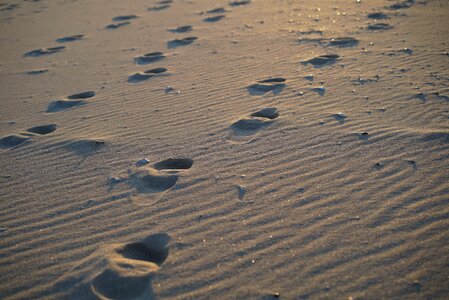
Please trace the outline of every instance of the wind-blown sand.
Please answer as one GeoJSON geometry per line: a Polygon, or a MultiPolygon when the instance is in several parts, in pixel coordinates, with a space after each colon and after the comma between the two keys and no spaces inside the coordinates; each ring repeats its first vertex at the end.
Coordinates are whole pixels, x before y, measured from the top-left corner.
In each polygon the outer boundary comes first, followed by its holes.
{"type": "Polygon", "coordinates": [[[1,0],[0,5],[1,64],[0,69],[0,299],[374,299],[447,299],[449,295],[449,3],[445,0],[334,0],[279,0],[221,1],[199,0],[131,1],[117,0],[37,1],[1,0]]]}

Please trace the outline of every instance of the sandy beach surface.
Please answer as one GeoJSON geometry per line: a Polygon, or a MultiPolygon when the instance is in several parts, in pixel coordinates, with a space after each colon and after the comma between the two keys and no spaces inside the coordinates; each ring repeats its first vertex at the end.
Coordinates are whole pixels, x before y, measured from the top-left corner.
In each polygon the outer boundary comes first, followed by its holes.
{"type": "Polygon", "coordinates": [[[445,0],[242,0],[238,1],[186,0],[0,0],[0,299],[449,299],[449,2],[445,0]]]}

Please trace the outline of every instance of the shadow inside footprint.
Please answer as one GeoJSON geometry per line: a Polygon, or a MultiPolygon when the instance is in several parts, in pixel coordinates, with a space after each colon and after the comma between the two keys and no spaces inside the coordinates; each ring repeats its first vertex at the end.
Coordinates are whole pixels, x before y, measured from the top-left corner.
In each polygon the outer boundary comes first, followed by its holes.
{"type": "Polygon", "coordinates": [[[43,125],[37,126],[27,129],[28,132],[35,133],[41,135],[45,135],[53,132],[56,130],[57,126],[56,124],[50,124],[46,125],[43,125]]]}
{"type": "Polygon", "coordinates": [[[223,13],[227,12],[225,8],[221,7],[220,7],[206,11],[206,13],[210,14],[223,13]]]}
{"type": "Polygon", "coordinates": [[[236,6],[240,6],[249,4],[252,2],[249,0],[240,0],[236,1],[233,1],[229,3],[229,5],[234,7],[236,6]]]}
{"type": "Polygon", "coordinates": [[[393,27],[392,25],[385,23],[377,23],[375,24],[371,24],[367,26],[367,29],[373,31],[378,31],[392,29],[393,27]]]}
{"type": "Polygon", "coordinates": [[[176,28],[172,29],[169,29],[167,30],[173,33],[183,33],[190,32],[192,30],[192,26],[188,25],[184,26],[180,26],[176,28]]]}
{"type": "Polygon", "coordinates": [[[129,20],[138,18],[138,16],[133,14],[129,15],[124,15],[118,16],[113,18],[112,21],[115,22],[127,21],[129,20]]]}
{"type": "Polygon", "coordinates": [[[382,19],[388,19],[389,17],[385,13],[381,12],[375,12],[373,13],[369,13],[367,16],[368,18],[373,19],[379,20],[382,19]]]}
{"type": "Polygon", "coordinates": [[[178,39],[172,40],[167,42],[167,46],[169,49],[172,48],[183,46],[185,46],[191,44],[196,40],[197,40],[197,37],[187,37],[183,39],[178,39]]]}
{"type": "Polygon", "coordinates": [[[300,62],[303,64],[310,64],[314,67],[316,68],[320,68],[325,66],[334,64],[335,63],[339,60],[340,60],[340,56],[336,54],[329,54],[327,55],[323,55],[315,57],[306,61],[300,62]]]}
{"type": "Polygon", "coordinates": [[[115,23],[109,24],[105,26],[106,29],[111,30],[117,29],[124,26],[131,24],[130,22],[126,21],[125,22],[115,23]]]}
{"type": "Polygon", "coordinates": [[[208,17],[203,19],[203,22],[214,23],[212,22],[217,22],[226,17],[224,16],[226,15],[217,15],[219,16],[208,17]]]}
{"type": "Polygon", "coordinates": [[[81,106],[86,104],[87,102],[84,100],[58,100],[51,102],[48,106],[46,112],[49,113],[53,113],[62,111],[67,110],[71,108],[81,106]]]}
{"type": "Polygon", "coordinates": [[[165,73],[167,70],[166,68],[160,67],[161,68],[156,68],[145,71],[142,73],[143,72],[136,73],[128,77],[127,83],[138,83],[142,81],[144,81],[159,74],[165,73]]]}
{"type": "Polygon", "coordinates": [[[84,35],[71,35],[73,36],[68,36],[56,39],[55,41],[59,43],[63,43],[75,41],[83,39],[84,35]]]}
{"type": "Polygon", "coordinates": [[[152,166],[157,170],[165,170],[170,169],[174,170],[185,169],[189,169],[191,168],[193,164],[193,160],[188,158],[169,158],[169,159],[161,161],[157,163],[152,166]]]}
{"type": "Polygon", "coordinates": [[[159,61],[165,58],[164,54],[161,52],[152,52],[134,58],[135,63],[139,65],[143,65],[148,64],[159,61]]]}
{"type": "Polygon", "coordinates": [[[45,55],[48,55],[59,52],[65,49],[67,47],[63,46],[57,46],[59,47],[44,48],[33,50],[28,52],[24,54],[24,57],[37,57],[45,55]]]}
{"type": "Polygon", "coordinates": [[[256,117],[272,119],[279,117],[279,114],[276,108],[272,107],[268,108],[265,108],[251,114],[251,116],[256,117]]]}
{"type": "Polygon", "coordinates": [[[85,92],[84,92],[73,94],[67,97],[67,98],[71,100],[76,99],[86,99],[94,97],[97,94],[93,91],[87,91],[85,92]]]}
{"type": "Polygon", "coordinates": [[[148,8],[148,11],[158,11],[166,9],[170,7],[170,5],[166,4],[164,5],[156,6],[148,8]]]}
{"type": "Polygon", "coordinates": [[[19,135],[9,135],[11,136],[7,136],[0,139],[0,148],[4,149],[13,148],[25,142],[31,138],[19,135]]]}

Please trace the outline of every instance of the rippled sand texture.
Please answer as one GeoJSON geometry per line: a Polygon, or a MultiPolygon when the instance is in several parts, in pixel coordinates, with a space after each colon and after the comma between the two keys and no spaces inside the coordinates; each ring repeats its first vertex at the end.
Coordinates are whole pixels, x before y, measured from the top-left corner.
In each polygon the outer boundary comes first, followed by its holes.
{"type": "Polygon", "coordinates": [[[449,44],[449,3],[445,0],[315,0],[253,0],[249,1],[173,0],[20,1],[2,0],[0,6],[0,299],[348,299],[447,299],[449,295],[449,44]]]}

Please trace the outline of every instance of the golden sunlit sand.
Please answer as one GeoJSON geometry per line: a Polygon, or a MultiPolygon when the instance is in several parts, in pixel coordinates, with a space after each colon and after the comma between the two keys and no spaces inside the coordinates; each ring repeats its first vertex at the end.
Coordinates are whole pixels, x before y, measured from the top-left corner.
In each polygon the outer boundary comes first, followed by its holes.
{"type": "Polygon", "coordinates": [[[186,0],[59,0],[1,0],[0,5],[1,64],[0,73],[0,299],[447,299],[449,295],[449,68],[449,3],[445,0],[264,0],[236,1],[186,0]]]}

